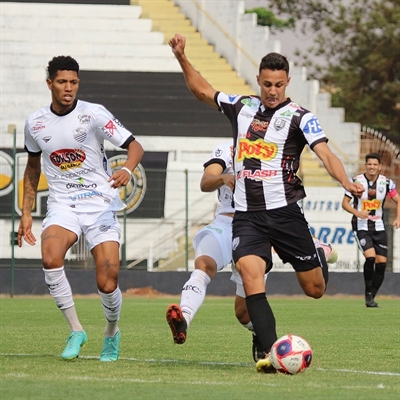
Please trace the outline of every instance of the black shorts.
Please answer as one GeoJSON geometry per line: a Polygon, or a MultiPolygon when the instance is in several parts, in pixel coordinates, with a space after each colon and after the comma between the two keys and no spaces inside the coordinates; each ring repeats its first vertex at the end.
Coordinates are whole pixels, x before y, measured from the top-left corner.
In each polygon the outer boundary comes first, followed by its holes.
{"type": "Polygon", "coordinates": [[[272,262],[271,245],[284,263],[289,262],[297,272],[306,271],[311,270],[321,265],[317,251],[307,222],[300,206],[296,203],[284,207],[272,210],[249,212],[242,212],[236,211],[233,220],[233,258],[236,263],[241,257],[249,255],[256,255],[264,259],[267,264],[266,270],[269,271],[272,267],[272,262]]]}
{"type": "Polygon", "coordinates": [[[388,247],[387,246],[387,236],[385,231],[370,231],[360,230],[354,232],[357,242],[358,246],[362,252],[364,252],[369,249],[374,248],[376,254],[387,258],[388,247]]]}

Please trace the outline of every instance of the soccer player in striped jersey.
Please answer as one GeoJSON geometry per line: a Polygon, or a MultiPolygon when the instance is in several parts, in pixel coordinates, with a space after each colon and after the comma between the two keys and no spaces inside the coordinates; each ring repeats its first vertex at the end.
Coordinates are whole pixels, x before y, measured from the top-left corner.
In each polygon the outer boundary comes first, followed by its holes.
{"type": "Polygon", "coordinates": [[[357,243],[365,258],[365,262],[363,268],[363,272],[365,287],[365,303],[366,307],[379,307],[375,301],[375,297],[384,280],[387,258],[387,237],[383,219],[384,210],[383,206],[386,198],[394,200],[397,205],[397,214],[392,226],[396,228],[400,228],[400,197],[396,189],[395,183],[390,179],[380,174],[382,168],[381,157],[378,153],[368,153],[365,158],[365,164],[366,172],[358,175],[352,178],[354,182],[357,182],[363,186],[365,190],[361,196],[355,196],[348,192],[345,193],[342,203],[343,209],[352,214],[352,227],[357,243]]]}

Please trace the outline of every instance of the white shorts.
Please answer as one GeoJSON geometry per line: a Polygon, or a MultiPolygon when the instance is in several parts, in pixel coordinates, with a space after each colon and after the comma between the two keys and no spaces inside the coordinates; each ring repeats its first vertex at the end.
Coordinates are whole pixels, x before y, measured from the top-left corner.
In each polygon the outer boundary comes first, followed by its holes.
{"type": "Polygon", "coordinates": [[[67,207],[62,206],[54,207],[48,210],[45,218],[42,223],[42,233],[49,225],[57,225],[74,232],[77,236],[77,242],[82,232],[85,236],[85,244],[89,251],[99,244],[104,242],[113,241],[120,243],[121,229],[115,211],[106,211],[87,213],[78,213],[67,207]]]}
{"type": "MultiPolygon", "coordinates": [[[[243,298],[246,298],[242,280],[240,275],[236,269],[235,266],[234,262],[232,262],[232,272],[230,280],[235,283],[236,283],[236,295],[243,298]]],[[[264,282],[266,285],[268,274],[267,272],[264,276],[264,282]]]]}
{"type": "Polygon", "coordinates": [[[214,259],[217,265],[217,271],[220,271],[232,261],[232,218],[224,215],[217,215],[212,223],[203,228],[197,232],[193,239],[193,244],[195,252],[195,258],[202,256],[208,256],[214,259]]]}

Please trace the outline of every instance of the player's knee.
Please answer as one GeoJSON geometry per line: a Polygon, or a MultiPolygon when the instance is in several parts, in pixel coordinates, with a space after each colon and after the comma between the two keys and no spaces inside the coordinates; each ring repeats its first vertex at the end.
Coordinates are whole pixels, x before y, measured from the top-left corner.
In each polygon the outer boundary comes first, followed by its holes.
{"type": "Polygon", "coordinates": [[[50,270],[50,269],[54,269],[61,268],[62,267],[64,263],[64,259],[59,257],[57,257],[51,254],[42,254],[42,263],[44,268],[50,270]]]}
{"type": "Polygon", "coordinates": [[[304,292],[307,296],[315,299],[319,299],[320,298],[324,295],[325,291],[325,284],[319,283],[317,284],[311,284],[304,288],[303,287],[304,292]]]}

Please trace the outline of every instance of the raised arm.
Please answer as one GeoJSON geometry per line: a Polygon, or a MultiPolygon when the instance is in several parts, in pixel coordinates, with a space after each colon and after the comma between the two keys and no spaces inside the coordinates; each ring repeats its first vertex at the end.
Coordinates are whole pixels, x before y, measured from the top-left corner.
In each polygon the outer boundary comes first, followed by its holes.
{"type": "Polygon", "coordinates": [[[188,88],[196,98],[214,108],[219,108],[214,99],[216,91],[194,68],[187,58],[184,51],[185,50],[186,40],[181,34],[175,34],[175,36],[169,40],[169,44],[172,49],[172,51],[180,65],[188,88]]]}
{"type": "Polygon", "coordinates": [[[23,189],[24,187],[23,195],[22,214],[17,236],[18,246],[22,247],[22,238],[24,238],[26,242],[33,246],[36,242],[36,239],[32,231],[32,217],[31,215],[32,209],[35,203],[37,190],[41,172],[41,157],[28,155],[28,159],[24,174],[23,189]]]}

